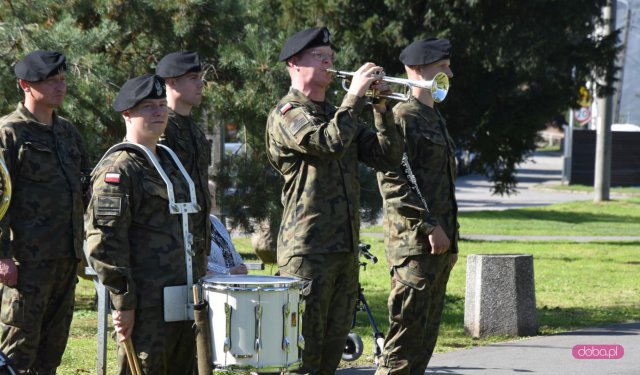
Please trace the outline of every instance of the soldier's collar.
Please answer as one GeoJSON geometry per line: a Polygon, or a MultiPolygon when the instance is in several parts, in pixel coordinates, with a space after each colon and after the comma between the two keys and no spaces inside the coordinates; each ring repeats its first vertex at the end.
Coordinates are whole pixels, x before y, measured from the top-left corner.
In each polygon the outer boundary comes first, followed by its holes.
{"type": "Polygon", "coordinates": [[[50,126],[46,124],[42,123],[25,107],[23,102],[19,102],[17,110],[23,120],[28,121],[48,131],[52,131],[53,127],[59,122],[59,118],[55,110],[53,111],[52,116],[52,125],[50,126]]]}
{"type": "Polygon", "coordinates": [[[190,127],[190,123],[192,118],[189,114],[189,116],[183,116],[176,112],[172,109],[168,107],[167,107],[169,115],[169,122],[173,118],[177,119],[179,121],[173,121],[177,128],[182,130],[183,129],[187,129],[190,127]]]}
{"type": "Polygon", "coordinates": [[[313,108],[320,114],[326,113],[327,102],[325,101],[321,103],[312,100],[300,91],[292,87],[291,87],[288,95],[287,96],[289,101],[297,102],[304,106],[313,108]]]}

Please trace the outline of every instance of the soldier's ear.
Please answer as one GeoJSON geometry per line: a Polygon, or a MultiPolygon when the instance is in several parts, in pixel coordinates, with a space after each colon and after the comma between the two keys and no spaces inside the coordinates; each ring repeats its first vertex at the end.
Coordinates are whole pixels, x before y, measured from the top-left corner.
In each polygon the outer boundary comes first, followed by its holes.
{"type": "Polygon", "coordinates": [[[21,89],[25,92],[30,92],[30,87],[29,82],[21,79],[18,79],[18,84],[21,89]]]}
{"type": "Polygon", "coordinates": [[[288,67],[293,68],[297,68],[297,55],[294,55],[286,61],[288,67]]]}

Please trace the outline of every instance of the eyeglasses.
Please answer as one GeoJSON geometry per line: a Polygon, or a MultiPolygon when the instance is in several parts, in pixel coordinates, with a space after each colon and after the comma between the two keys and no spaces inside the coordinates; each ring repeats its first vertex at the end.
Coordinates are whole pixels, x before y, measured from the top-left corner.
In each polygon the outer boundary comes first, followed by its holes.
{"type": "Polygon", "coordinates": [[[311,51],[310,54],[317,60],[321,62],[328,61],[333,61],[335,57],[335,53],[332,52],[328,53],[324,53],[316,51],[311,51]]]}

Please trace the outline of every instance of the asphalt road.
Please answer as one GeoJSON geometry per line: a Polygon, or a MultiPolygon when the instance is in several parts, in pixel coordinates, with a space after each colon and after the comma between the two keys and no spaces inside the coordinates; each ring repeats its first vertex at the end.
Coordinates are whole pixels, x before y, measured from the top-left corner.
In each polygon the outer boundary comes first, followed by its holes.
{"type": "Polygon", "coordinates": [[[456,185],[456,195],[460,211],[497,210],[533,206],[538,206],[571,201],[594,199],[591,194],[580,194],[533,188],[545,184],[559,184],[561,180],[563,159],[560,153],[537,153],[528,161],[518,167],[516,177],[517,181],[516,194],[500,196],[492,194],[492,184],[484,176],[474,175],[459,176],[456,185]]]}

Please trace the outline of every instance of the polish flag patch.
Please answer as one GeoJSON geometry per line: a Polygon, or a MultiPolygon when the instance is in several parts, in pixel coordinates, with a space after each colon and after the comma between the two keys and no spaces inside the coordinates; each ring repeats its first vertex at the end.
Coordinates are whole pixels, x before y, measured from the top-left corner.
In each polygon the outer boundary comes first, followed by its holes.
{"type": "Polygon", "coordinates": [[[279,109],[282,115],[286,114],[286,112],[290,110],[293,106],[291,103],[287,103],[279,109]]]}
{"type": "Polygon", "coordinates": [[[122,176],[118,173],[106,173],[104,180],[104,182],[118,184],[120,181],[120,176],[122,176]]]}

